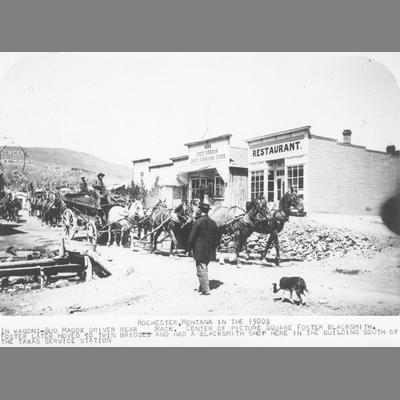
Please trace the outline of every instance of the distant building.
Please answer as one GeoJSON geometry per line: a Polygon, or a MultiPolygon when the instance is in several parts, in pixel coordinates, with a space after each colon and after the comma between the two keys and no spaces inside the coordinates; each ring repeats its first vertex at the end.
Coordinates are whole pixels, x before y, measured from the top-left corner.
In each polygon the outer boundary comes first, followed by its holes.
{"type": "Polygon", "coordinates": [[[17,146],[5,146],[2,148],[0,148],[0,161],[3,167],[5,166],[16,167],[23,167],[27,163],[27,159],[26,154],[23,149],[17,146]]]}

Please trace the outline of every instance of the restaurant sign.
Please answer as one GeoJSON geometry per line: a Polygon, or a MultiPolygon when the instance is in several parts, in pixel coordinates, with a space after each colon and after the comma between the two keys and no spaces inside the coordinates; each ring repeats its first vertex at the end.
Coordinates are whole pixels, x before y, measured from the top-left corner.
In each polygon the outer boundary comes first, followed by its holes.
{"type": "Polygon", "coordinates": [[[282,158],[294,156],[301,155],[305,153],[304,140],[298,139],[298,140],[276,144],[265,144],[261,147],[255,148],[249,150],[250,154],[250,160],[254,162],[257,161],[267,161],[282,158]]]}

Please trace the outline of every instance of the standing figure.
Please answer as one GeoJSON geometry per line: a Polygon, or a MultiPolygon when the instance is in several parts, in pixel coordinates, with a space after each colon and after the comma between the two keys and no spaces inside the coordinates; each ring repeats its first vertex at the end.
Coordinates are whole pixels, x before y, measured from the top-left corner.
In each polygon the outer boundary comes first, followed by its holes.
{"type": "Polygon", "coordinates": [[[189,249],[193,249],[193,256],[196,263],[197,275],[200,285],[199,292],[204,295],[209,295],[210,291],[208,275],[208,265],[210,261],[216,261],[217,233],[217,226],[214,220],[209,218],[208,213],[210,208],[209,204],[204,203],[199,206],[201,213],[200,217],[193,223],[193,226],[189,236],[188,245],[189,249]]]}
{"type": "Polygon", "coordinates": [[[94,186],[92,187],[95,189],[95,193],[96,207],[98,210],[98,214],[99,216],[102,220],[105,225],[107,222],[107,218],[102,206],[111,203],[108,193],[107,189],[103,181],[105,174],[101,173],[100,172],[97,176],[97,180],[94,186]]]}
{"type": "Polygon", "coordinates": [[[84,194],[88,194],[89,193],[88,189],[88,185],[85,177],[81,177],[80,189],[80,193],[84,194]]]}

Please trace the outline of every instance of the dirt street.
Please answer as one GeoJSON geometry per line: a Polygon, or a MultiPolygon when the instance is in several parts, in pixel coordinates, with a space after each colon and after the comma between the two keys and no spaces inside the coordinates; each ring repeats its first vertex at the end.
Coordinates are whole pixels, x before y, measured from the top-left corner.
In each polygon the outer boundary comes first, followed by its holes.
{"type": "MultiPolygon", "coordinates": [[[[173,259],[161,254],[150,254],[144,251],[133,252],[129,249],[100,246],[98,251],[105,259],[114,261],[121,272],[105,279],[95,279],[87,283],[71,284],[63,287],[7,292],[0,292],[0,315],[78,315],[97,314],[150,316],[157,315],[255,315],[399,315],[400,305],[400,239],[388,231],[376,218],[350,217],[325,216],[324,224],[335,225],[335,219],[349,229],[375,235],[383,245],[378,251],[361,254],[349,252],[342,257],[332,256],[323,260],[291,261],[283,253],[281,267],[275,267],[271,259],[265,263],[255,261],[238,268],[234,265],[213,263],[209,264],[209,274],[212,291],[210,296],[201,296],[195,290],[198,286],[193,259],[184,256],[173,259]],[[272,282],[278,282],[282,276],[300,276],[304,278],[309,290],[306,306],[298,306],[279,299],[281,295],[272,293],[272,282]]],[[[42,226],[37,219],[25,217],[26,221],[16,225],[4,224],[0,227],[0,251],[4,251],[9,245],[23,249],[44,248],[54,246],[59,240],[62,231],[42,226]]],[[[306,217],[307,221],[312,221],[312,217],[306,217]]],[[[291,229],[289,224],[283,229],[291,229]]]]}

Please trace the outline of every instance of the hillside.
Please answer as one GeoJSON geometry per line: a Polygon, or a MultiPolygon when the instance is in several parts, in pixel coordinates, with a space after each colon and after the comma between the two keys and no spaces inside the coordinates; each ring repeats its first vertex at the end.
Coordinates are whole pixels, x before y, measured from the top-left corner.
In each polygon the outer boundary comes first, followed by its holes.
{"type": "Polygon", "coordinates": [[[131,169],[127,166],[108,162],[98,157],[82,152],[58,148],[33,147],[25,148],[27,155],[27,165],[31,166],[40,164],[52,167],[58,167],[63,170],[68,169],[79,169],[94,173],[103,172],[107,177],[125,180],[129,180],[131,176],[131,169]]]}

